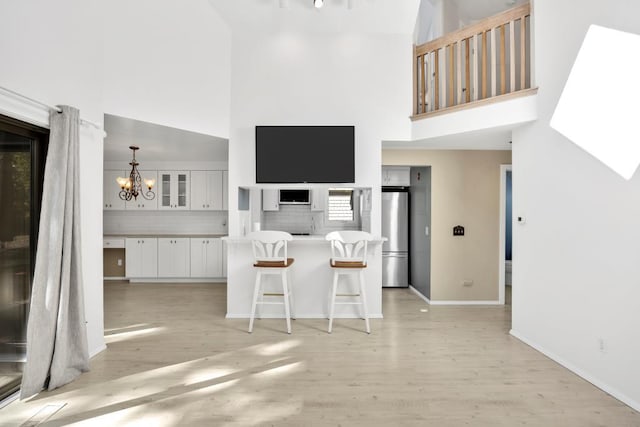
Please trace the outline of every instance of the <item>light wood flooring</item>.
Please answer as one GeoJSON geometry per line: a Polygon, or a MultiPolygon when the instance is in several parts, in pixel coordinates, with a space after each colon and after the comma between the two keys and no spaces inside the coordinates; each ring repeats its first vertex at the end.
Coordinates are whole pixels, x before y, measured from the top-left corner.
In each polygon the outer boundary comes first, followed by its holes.
{"type": "Polygon", "coordinates": [[[253,334],[247,334],[248,320],[225,320],[226,286],[218,284],[130,284],[105,283],[105,321],[108,349],[92,359],[92,370],[73,383],[53,392],[45,392],[28,402],[14,402],[0,412],[0,425],[5,426],[234,426],[554,426],[640,426],[640,414],[616,400],[509,335],[511,307],[428,306],[407,289],[387,289],[383,291],[384,319],[372,320],[372,335],[365,334],[363,320],[335,320],[333,335],[326,334],[327,320],[298,319],[293,322],[293,334],[286,335],[284,319],[257,320],[253,334]]]}

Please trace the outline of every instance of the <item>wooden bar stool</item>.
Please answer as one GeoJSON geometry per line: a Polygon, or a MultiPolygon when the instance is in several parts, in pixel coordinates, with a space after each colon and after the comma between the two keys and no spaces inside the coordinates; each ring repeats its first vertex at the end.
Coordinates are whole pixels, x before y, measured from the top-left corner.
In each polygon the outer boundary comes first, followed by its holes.
{"type": "Polygon", "coordinates": [[[336,304],[347,305],[361,305],[362,309],[362,317],[365,321],[366,328],[366,332],[370,334],[370,328],[366,298],[364,275],[364,270],[367,266],[367,242],[373,239],[372,234],[361,231],[335,231],[326,235],[326,240],[330,241],[331,247],[331,254],[330,265],[333,270],[333,284],[330,298],[329,321],[328,332],[331,333],[335,306],[336,304]],[[359,293],[343,294],[338,294],[338,284],[340,275],[358,275],[359,293]],[[357,301],[353,301],[336,302],[336,297],[359,297],[357,301]]]}
{"type": "Polygon", "coordinates": [[[285,309],[285,314],[287,326],[287,332],[291,334],[291,312],[294,311],[292,290],[289,285],[287,276],[289,267],[293,264],[294,259],[287,256],[287,242],[293,239],[290,233],[279,231],[257,231],[251,233],[247,236],[251,241],[254,257],[254,266],[257,270],[253,296],[250,320],[248,332],[252,332],[257,305],[270,304],[283,304],[285,309]],[[265,293],[263,287],[261,278],[265,275],[280,275],[282,282],[282,293],[265,293]],[[269,297],[276,296],[283,296],[283,301],[264,301],[265,296],[269,297]]]}

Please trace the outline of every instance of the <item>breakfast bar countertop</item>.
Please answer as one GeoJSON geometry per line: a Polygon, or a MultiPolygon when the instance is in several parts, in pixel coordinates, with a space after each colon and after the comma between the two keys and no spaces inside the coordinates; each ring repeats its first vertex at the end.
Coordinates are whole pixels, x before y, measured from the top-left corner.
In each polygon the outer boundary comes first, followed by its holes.
{"type": "MultiPolygon", "coordinates": [[[[312,235],[298,235],[292,234],[292,242],[309,242],[326,241],[324,234],[312,235]]],[[[248,242],[251,240],[246,236],[226,236],[221,238],[229,243],[243,243],[248,242]]],[[[383,237],[375,236],[372,241],[374,243],[381,243],[387,240],[387,237],[383,237]]]]}
{"type": "MultiPolygon", "coordinates": [[[[331,255],[330,244],[325,239],[325,234],[319,235],[294,235],[288,246],[288,257],[296,259],[288,273],[294,299],[295,315],[299,318],[311,318],[324,319],[328,318],[329,297],[333,276],[329,261],[331,255]]],[[[256,274],[255,268],[253,268],[254,258],[250,239],[245,236],[222,237],[227,244],[228,255],[227,260],[227,318],[250,318],[251,304],[256,274]]],[[[367,268],[362,272],[365,278],[367,303],[370,318],[382,318],[381,298],[382,294],[382,243],[386,238],[376,237],[368,244],[367,268]]],[[[335,310],[335,318],[360,318],[360,313],[356,306],[338,305],[335,310]]],[[[284,317],[283,306],[269,305],[260,308],[260,313],[263,318],[275,317],[280,318],[284,317]]],[[[356,284],[352,277],[343,280],[342,289],[354,294],[356,284]]],[[[276,276],[264,278],[266,289],[277,289],[278,284],[276,276]]]]}
{"type": "Polygon", "coordinates": [[[142,234],[126,233],[121,234],[115,233],[104,234],[103,238],[169,238],[224,238],[228,236],[225,234],[198,234],[186,233],[180,234],[172,233],[168,234],[156,233],[140,233],[142,234]]]}

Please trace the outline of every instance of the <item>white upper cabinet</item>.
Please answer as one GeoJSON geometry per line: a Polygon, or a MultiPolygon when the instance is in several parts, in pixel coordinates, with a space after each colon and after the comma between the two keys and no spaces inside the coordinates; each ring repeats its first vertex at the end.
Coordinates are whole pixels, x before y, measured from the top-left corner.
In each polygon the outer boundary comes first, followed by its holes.
{"type": "Polygon", "coordinates": [[[382,186],[410,186],[410,167],[386,166],[382,166],[382,186]]]}
{"type": "Polygon", "coordinates": [[[224,170],[226,171],[222,171],[222,183],[223,201],[223,205],[222,209],[226,211],[228,210],[229,192],[228,175],[228,171],[224,170]]]}
{"type": "Polygon", "coordinates": [[[153,170],[154,171],[143,171],[139,171],[139,172],[143,180],[142,185],[142,192],[146,194],[149,190],[143,181],[146,179],[153,179],[156,183],[156,184],[152,191],[156,195],[152,200],[148,200],[141,194],[138,195],[137,199],[133,199],[127,202],[126,203],[126,210],[158,210],[158,188],[157,171],[153,170]]]}
{"type": "Polygon", "coordinates": [[[262,211],[279,211],[279,190],[275,189],[262,189],[262,211]]]}
{"type": "Polygon", "coordinates": [[[190,202],[191,210],[223,210],[224,185],[223,180],[223,171],[191,171],[191,200],[190,202]]]}
{"type": "Polygon", "coordinates": [[[126,172],[119,170],[104,170],[103,195],[103,210],[125,210],[125,201],[119,198],[120,187],[116,180],[117,178],[126,176],[126,172]]]}
{"type": "Polygon", "coordinates": [[[320,189],[316,189],[310,190],[311,194],[311,211],[324,211],[326,210],[328,190],[325,188],[320,189]]]}
{"type": "Polygon", "coordinates": [[[157,185],[158,209],[169,210],[173,209],[186,210],[190,209],[189,198],[190,171],[159,171],[157,185]]]}

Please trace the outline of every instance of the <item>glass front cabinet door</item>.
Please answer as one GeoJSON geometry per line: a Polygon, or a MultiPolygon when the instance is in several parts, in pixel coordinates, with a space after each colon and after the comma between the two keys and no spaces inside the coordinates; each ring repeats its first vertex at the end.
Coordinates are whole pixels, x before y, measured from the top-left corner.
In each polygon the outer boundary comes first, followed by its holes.
{"type": "Polygon", "coordinates": [[[190,175],[189,171],[159,171],[159,180],[160,182],[159,189],[160,196],[159,201],[159,209],[189,209],[189,181],[190,175]]]}

